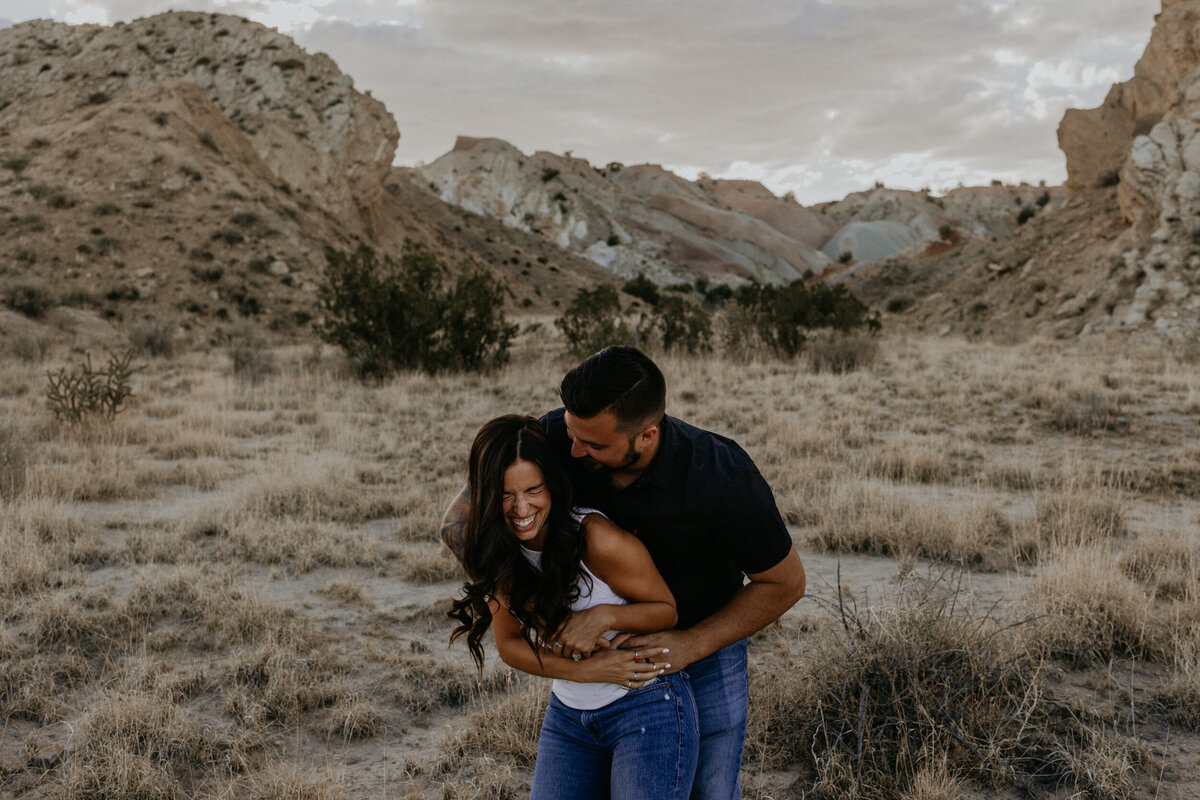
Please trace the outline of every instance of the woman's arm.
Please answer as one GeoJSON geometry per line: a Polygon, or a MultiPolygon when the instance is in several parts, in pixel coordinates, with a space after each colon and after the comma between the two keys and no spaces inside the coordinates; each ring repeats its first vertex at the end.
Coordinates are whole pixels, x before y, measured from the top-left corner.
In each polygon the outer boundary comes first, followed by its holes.
{"type": "Polygon", "coordinates": [[[610,630],[637,633],[655,632],[673,627],[677,620],[674,598],[652,561],[647,550],[639,540],[600,515],[589,515],[584,522],[587,545],[586,565],[595,575],[606,583],[620,596],[629,601],[627,605],[601,604],[574,614],[552,639],[562,644],[557,653],[569,657],[576,653],[586,658],[599,648],[607,648],[610,644],[601,635],[610,630]]]}
{"type": "Polygon", "coordinates": [[[504,662],[515,669],[542,677],[560,678],[581,682],[610,682],[637,689],[645,681],[662,673],[671,666],[664,663],[663,650],[650,648],[645,655],[655,657],[655,663],[633,660],[626,651],[608,651],[593,658],[577,662],[545,651],[540,660],[520,633],[520,624],[505,606],[495,601],[491,603],[493,616],[491,625],[499,654],[504,662]]]}

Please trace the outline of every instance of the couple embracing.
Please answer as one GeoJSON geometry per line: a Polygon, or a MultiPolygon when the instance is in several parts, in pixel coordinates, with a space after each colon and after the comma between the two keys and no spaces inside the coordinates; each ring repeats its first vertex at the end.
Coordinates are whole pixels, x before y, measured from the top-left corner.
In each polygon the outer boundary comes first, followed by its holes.
{"type": "Polygon", "coordinates": [[[468,486],[446,513],[441,536],[462,561],[469,579],[452,612],[476,662],[483,665],[483,636],[491,627],[501,659],[518,670],[555,679],[540,736],[532,799],[741,798],[740,770],[748,710],[747,637],[779,617],[804,594],[805,574],[770,489],[747,454],[733,441],[665,415],[665,380],[656,364],[634,347],[610,347],[587,359],[565,376],[559,388],[564,407],[541,417],[502,416],[483,425],[470,449],[468,486]]]}

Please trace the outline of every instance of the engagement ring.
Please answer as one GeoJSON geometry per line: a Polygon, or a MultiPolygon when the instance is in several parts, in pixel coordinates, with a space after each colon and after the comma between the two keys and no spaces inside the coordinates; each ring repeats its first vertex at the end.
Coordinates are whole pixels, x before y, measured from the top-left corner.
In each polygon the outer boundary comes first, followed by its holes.
{"type": "Polygon", "coordinates": [[[571,657],[573,661],[578,661],[582,660],[583,656],[579,653],[573,653],[571,657]]]}

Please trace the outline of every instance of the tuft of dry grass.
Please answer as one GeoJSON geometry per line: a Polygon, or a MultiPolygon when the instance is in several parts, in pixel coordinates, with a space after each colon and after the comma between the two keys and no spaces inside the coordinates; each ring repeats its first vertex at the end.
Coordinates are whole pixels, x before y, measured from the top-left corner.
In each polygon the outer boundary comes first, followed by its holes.
{"type": "Polygon", "coordinates": [[[453,580],[462,580],[464,576],[462,567],[442,543],[431,543],[419,542],[402,547],[401,555],[401,573],[404,579],[416,583],[434,583],[453,580]]]}
{"type": "Polygon", "coordinates": [[[459,729],[449,732],[440,745],[440,761],[437,768],[441,773],[454,773],[470,760],[480,758],[492,759],[523,769],[531,769],[536,757],[538,737],[549,694],[549,682],[532,679],[520,679],[517,687],[497,701],[480,705],[459,729]]]}
{"type": "Polygon", "coordinates": [[[177,706],[143,694],[118,691],[101,694],[90,703],[83,718],[79,740],[66,762],[64,783],[67,796],[123,798],[130,800],[156,800],[193,797],[200,777],[213,772],[231,774],[243,771],[255,761],[265,742],[262,732],[254,729],[234,729],[194,717],[177,706]]]}
{"type": "Polygon", "coordinates": [[[1156,659],[1167,655],[1166,626],[1154,613],[1153,598],[1121,569],[1118,555],[1111,549],[1096,543],[1054,548],[1045,558],[1029,598],[1028,611],[1039,618],[1030,627],[1030,645],[1050,656],[1081,664],[1123,656],[1156,659]]]}
{"type": "Polygon", "coordinates": [[[340,697],[329,710],[323,724],[319,727],[320,732],[329,737],[337,737],[344,741],[372,738],[381,732],[383,728],[381,713],[370,700],[355,693],[351,693],[340,697]]]}
{"type": "Polygon", "coordinates": [[[26,433],[13,422],[0,423],[0,501],[11,501],[16,499],[25,487],[29,458],[26,433]]]}
{"type": "Polygon", "coordinates": [[[349,459],[331,455],[303,458],[296,456],[280,459],[265,466],[251,486],[243,490],[235,502],[235,507],[254,517],[271,519],[285,517],[309,521],[360,522],[393,514],[393,505],[389,497],[377,487],[366,487],[357,480],[358,471],[349,459]]]}
{"type": "Polygon", "coordinates": [[[918,556],[973,566],[982,569],[996,569],[1008,558],[1005,549],[1012,537],[1012,525],[991,505],[978,505],[965,510],[931,504],[918,505],[893,492],[849,482],[832,486],[827,496],[817,498],[810,510],[817,522],[807,533],[807,541],[812,546],[839,552],[863,552],[907,557],[918,556]]]}
{"type": "Polygon", "coordinates": [[[1157,598],[1182,600],[1190,594],[1195,595],[1200,593],[1200,545],[1183,535],[1160,532],[1141,535],[1131,542],[1120,556],[1120,566],[1126,574],[1148,586],[1157,598]]]}

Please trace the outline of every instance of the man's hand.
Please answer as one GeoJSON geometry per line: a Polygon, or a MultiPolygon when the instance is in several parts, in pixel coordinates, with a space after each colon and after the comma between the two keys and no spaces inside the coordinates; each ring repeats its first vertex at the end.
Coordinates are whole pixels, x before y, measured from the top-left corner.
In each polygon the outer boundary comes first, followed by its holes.
{"type": "Polygon", "coordinates": [[[620,646],[624,648],[662,647],[670,650],[671,672],[677,671],[759,630],[782,615],[803,596],[806,584],[804,569],[794,546],[784,559],[774,566],[762,572],[747,575],[749,581],[723,608],[691,628],[684,630],[673,630],[633,636],[620,646]]]}
{"type": "Polygon", "coordinates": [[[655,665],[665,667],[664,674],[676,673],[709,654],[696,649],[694,638],[687,630],[666,630],[658,632],[631,636],[620,645],[621,649],[633,653],[639,659],[655,665]],[[669,664],[657,664],[660,658],[669,664]]]}
{"type": "Polygon", "coordinates": [[[574,658],[576,654],[581,658],[586,658],[599,648],[610,648],[610,643],[601,635],[611,629],[613,624],[610,605],[598,605],[578,612],[572,613],[565,624],[551,638],[551,645],[557,655],[574,658]]]}

